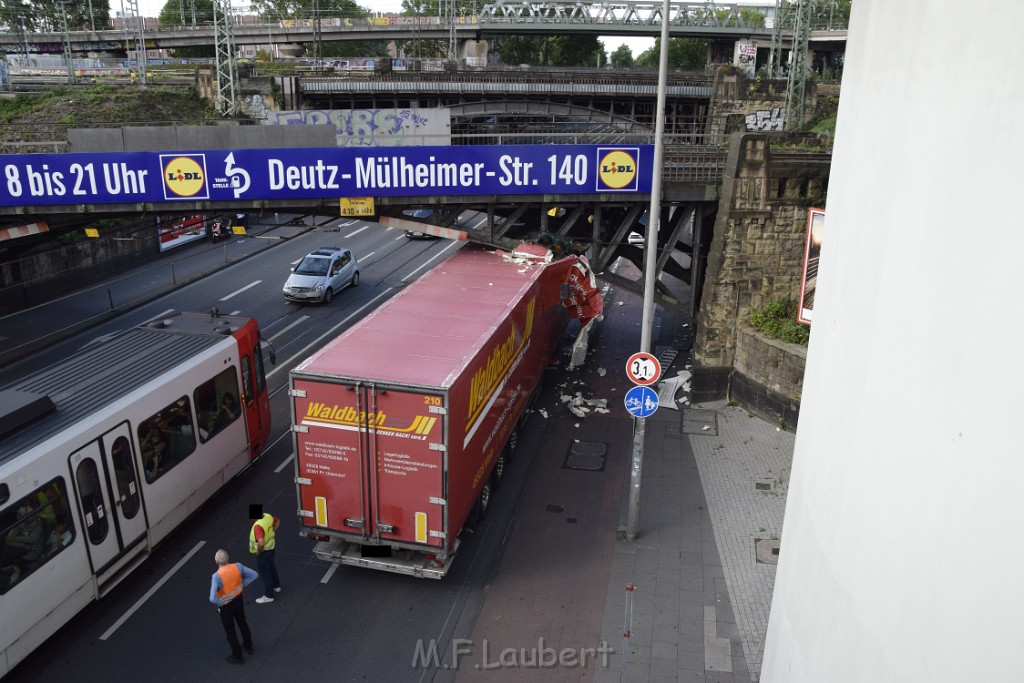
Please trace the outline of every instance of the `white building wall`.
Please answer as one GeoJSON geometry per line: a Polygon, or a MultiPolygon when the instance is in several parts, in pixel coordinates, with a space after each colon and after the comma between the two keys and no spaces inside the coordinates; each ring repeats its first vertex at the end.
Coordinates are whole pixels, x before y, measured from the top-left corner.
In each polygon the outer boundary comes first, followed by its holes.
{"type": "Polygon", "coordinates": [[[998,52],[1018,43],[1024,5],[1020,0],[992,0],[969,6],[955,0],[855,0],[846,56],[818,284],[801,413],[761,680],[771,682],[1024,681],[1024,454],[1024,225],[1019,204],[1024,185],[1024,92],[1019,73],[999,61],[998,52]]]}

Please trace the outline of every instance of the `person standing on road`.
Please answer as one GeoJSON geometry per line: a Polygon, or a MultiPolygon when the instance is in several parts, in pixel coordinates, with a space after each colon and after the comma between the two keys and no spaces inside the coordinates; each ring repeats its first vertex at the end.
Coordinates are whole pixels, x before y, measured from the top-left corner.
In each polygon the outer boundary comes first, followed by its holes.
{"type": "Polygon", "coordinates": [[[243,588],[257,579],[259,574],[240,563],[229,563],[229,554],[223,549],[216,551],[215,559],[218,569],[211,577],[210,602],[217,605],[223,628],[233,653],[225,659],[230,663],[243,664],[242,650],[235,629],[236,623],[242,635],[242,644],[248,654],[253,654],[254,650],[251,632],[244,613],[243,588]]]}
{"type": "Polygon", "coordinates": [[[253,515],[256,519],[250,530],[250,551],[257,555],[257,568],[264,587],[264,595],[255,601],[259,604],[266,604],[274,601],[274,593],[281,592],[281,585],[275,563],[276,530],[281,522],[278,517],[268,514],[253,515]]]}

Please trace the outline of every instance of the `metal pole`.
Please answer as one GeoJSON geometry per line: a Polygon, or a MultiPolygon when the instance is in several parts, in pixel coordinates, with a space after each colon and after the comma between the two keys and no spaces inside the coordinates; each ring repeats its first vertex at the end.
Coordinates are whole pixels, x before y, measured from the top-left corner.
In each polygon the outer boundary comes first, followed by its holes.
{"type": "MultiPolygon", "coordinates": [[[[657,101],[651,200],[648,212],[645,261],[644,296],[640,351],[649,353],[654,309],[654,293],[656,282],[657,234],[660,227],[661,207],[661,189],[664,125],[666,102],[670,0],[663,0],[659,78],[657,101]]],[[[640,492],[645,432],[645,418],[635,418],[632,464],[630,475],[629,504],[626,537],[628,542],[636,541],[640,507],[640,492]]]]}
{"type": "Polygon", "coordinates": [[[626,589],[626,596],[624,622],[622,663],[620,671],[620,682],[625,680],[629,655],[630,654],[629,641],[632,635],[631,631],[632,615],[632,595],[636,588],[634,584],[627,584],[626,589]]]}

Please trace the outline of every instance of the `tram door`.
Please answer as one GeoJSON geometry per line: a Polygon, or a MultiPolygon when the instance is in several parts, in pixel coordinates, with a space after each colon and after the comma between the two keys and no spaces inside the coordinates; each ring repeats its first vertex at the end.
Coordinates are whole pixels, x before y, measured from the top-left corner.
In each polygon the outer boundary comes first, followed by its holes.
{"type": "Polygon", "coordinates": [[[100,579],[107,570],[116,570],[115,563],[121,556],[143,550],[146,544],[136,543],[145,533],[146,529],[137,474],[132,453],[130,434],[127,423],[123,423],[97,440],[70,455],[70,464],[75,483],[76,498],[84,530],[93,571],[100,579]]]}

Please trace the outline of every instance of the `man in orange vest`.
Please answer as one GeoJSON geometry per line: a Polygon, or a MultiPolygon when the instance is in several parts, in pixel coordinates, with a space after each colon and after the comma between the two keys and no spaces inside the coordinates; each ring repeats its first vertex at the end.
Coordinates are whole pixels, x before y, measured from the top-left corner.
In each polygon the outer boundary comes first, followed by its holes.
{"type": "Polygon", "coordinates": [[[264,514],[260,506],[252,506],[260,509],[250,511],[259,513],[252,516],[255,520],[250,530],[250,552],[257,554],[257,569],[264,586],[264,595],[256,599],[255,603],[262,604],[274,602],[274,593],[281,593],[281,585],[275,563],[276,531],[280,523],[279,518],[268,513],[264,514]]]}
{"type": "Polygon", "coordinates": [[[250,628],[247,623],[242,595],[243,588],[258,578],[258,573],[240,563],[229,563],[228,553],[222,549],[216,552],[215,559],[218,569],[212,576],[210,595],[210,601],[217,606],[223,627],[232,652],[227,658],[228,663],[240,664],[244,661],[235,628],[236,622],[242,634],[242,643],[247,653],[253,654],[254,650],[250,628]]]}

